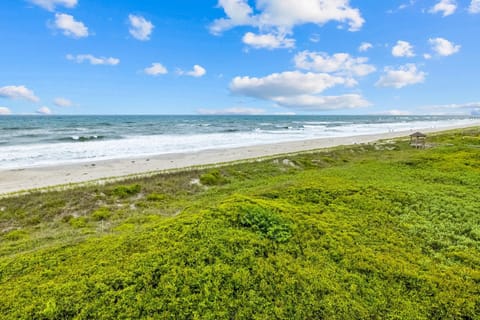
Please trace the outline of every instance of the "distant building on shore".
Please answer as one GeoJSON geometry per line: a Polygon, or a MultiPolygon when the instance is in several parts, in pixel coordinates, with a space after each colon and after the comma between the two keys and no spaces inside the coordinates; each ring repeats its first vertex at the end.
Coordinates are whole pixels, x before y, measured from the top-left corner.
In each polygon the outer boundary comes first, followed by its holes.
{"type": "Polygon", "coordinates": [[[410,135],[410,145],[418,149],[419,148],[425,148],[426,140],[427,135],[423,133],[419,132],[416,132],[410,135]]]}

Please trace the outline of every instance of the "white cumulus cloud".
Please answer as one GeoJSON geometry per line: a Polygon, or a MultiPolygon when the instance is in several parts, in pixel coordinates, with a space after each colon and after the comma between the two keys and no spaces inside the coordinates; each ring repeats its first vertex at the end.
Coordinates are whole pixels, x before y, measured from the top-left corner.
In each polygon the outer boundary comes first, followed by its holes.
{"type": "Polygon", "coordinates": [[[36,110],[36,113],[45,115],[49,115],[53,113],[52,112],[51,109],[45,106],[43,106],[36,110]]]}
{"type": "Polygon", "coordinates": [[[152,65],[151,66],[144,69],[144,73],[148,75],[154,76],[161,75],[169,73],[168,72],[167,68],[165,67],[160,63],[152,63],[152,65]]]}
{"type": "Polygon", "coordinates": [[[468,9],[469,13],[476,14],[480,13],[480,0],[472,0],[468,9]]]}
{"type": "Polygon", "coordinates": [[[186,75],[194,77],[201,77],[205,75],[207,71],[206,70],[206,69],[199,65],[194,65],[192,70],[190,71],[184,71],[180,69],[176,70],[179,75],[186,75]]]}
{"type": "Polygon", "coordinates": [[[138,40],[145,41],[149,40],[154,27],[154,26],[151,22],[147,20],[142,16],[141,16],[130,14],[128,18],[129,18],[129,20],[130,26],[129,31],[132,36],[138,40]]]}
{"type": "Polygon", "coordinates": [[[396,44],[392,49],[392,55],[396,57],[414,57],[415,55],[413,50],[413,46],[408,42],[406,41],[399,40],[396,44]]]}
{"type": "Polygon", "coordinates": [[[437,54],[441,56],[449,56],[459,52],[459,51],[461,47],[460,45],[456,45],[446,39],[438,37],[439,38],[429,39],[429,43],[431,44],[432,48],[433,51],[437,54]]]}
{"type": "Polygon", "coordinates": [[[197,113],[203,115],[260,115],[265,113],[264,109],[253,108],[237,107],[232,107],[234,108],[220,109],[201,109],[197,110],[197,113]]]}
{"type": "Polygon", "coordinates": [[[254,77],[235,77],[230,84],[230,91],[234,94],[241,95],[274,102],[279,106],[314,111],[362,107],[370,105],[371,104],[358,94],[350,94],[339,96],[320,96],[322,92],[337,85],[349,85],[350,79],[325,73],[315,73],[311,72],[305,73],[298,71],[286,71],[288,72],[276,73],[260,78],[254,77]]]}
{"type": "Polygon", "coordinates": [[[78,21],[71,15],[60,13],[56,13],[55,18],[54,25],[56,29],[62,30],[63,34],[70,37],[77,38],[87,37],[89,34],[88,29],[82,22],[78,21]]]}
{"type": "Polygon", "coordinates": [[[359,47],[358,50],[360,52],[365,52],[374,47],[373,46],[371,43],[367,42],[362,42],[359,47]]]}
{"type": "Polygon", "coordinates": [[[339,75],[356,76],[365,76],[375,71],[376,69],[373,65],[367,64],[369,58],[362,57],[356,58],[351,56],[347,53],[337,53],[330,56],[326,53],[320,52],[303,51],[295,55],[294,60],[296,67],[300,69],[339,74],[339,75]]]}
{"type": "Polygon", "coordinates": [[[82,63],[86,61],[93,65],[109,65],[113,66],[117,65],[121,62],[118,58],[108,57],[96,57],[90,54],[80,54],[75,56],[70,54],[68,54],[67,56],[66,54],[66,59],[73,61],[77,63],[82,63]]]}
{"type": "MultiPolygon", "coordinates": [[[[294,27],[299,25],[310,24],[324,25],[329,22],[333,21],[348,25],[350,31],[356,31],[360,29],[365,22],[359,10],[351,7],[348,0],[258,0],[254,1],[256,10],[250,6],[248,0],[218,0],[218,6],[224,10],[226,17],[215,20],[210,26],[210,32],[214,34],[218,35],[229,29],[239,26],[248,26],[256,28],[263,34],[269,34],[273,36],[268,39],[249,36],[251,42],[255,43],[268,41],[270,44],[275,38],[282,39],[287,34],[291,34],[294,27]]],[[[293,45],[291,41],[286,43],[286,46],[293,45]]],[[[277,46],[278,48],[285,47],[285,42],[282,46],[277,46]]],[[[262,46],[266,48],[272,48],[272,46],[262,46]]]]}
{"type": "Polygon", "coordinates": [[[435,4],[435,6],[430,9],[430,13],[442,13],[443,17],[451,15],[456,12],[457,6],[456,1],[454,0],[440,0],[439,2],[435,4]]]}
{"type": "Polygon", "coordinates": [[[243,76],[245,77],[235,77],[230,84],[230,89],[233,93],[268,100],[283,96],[290,96],[306,94],[315,94],[320,93],[327,89],[339,84],[345,84],[346,80],[342,77],[333,76],[325,73],[304,73],[297,71],[290,71],[281,73],[274,73],[262,78],[243,76]]]}
{"type": "Polygon", "coordinates": [[[317,111],[347,109],[366,107],[370,106],[372,104],[359,94],[344,94],[346,95],[334,96],[303,95],[288,97],[278,97],[274,100],[278,105],[289,108],[306,110],[317,111]]]}
{"type": "Polygon", "coordinates": [[[194,65],[193,70],[186,73],[188,75],[194,77],[201,77],[205,75],[206,73],[206,69],[199,65],[194,65]]]}
{"type": "Polygon", "coordinates": [[[426,73],[419,70],[415,64],[406,64],[396,69],[389,67],[384,68],[385,74],[381,76],[379,80],[377,81],[376,86],[385,87],[393,87],[398,89],[406,86],[424,82],[426,73]]]}
{"type": "Polygon", "coordinates": [[[56,106],[63,107],[69,107],[73,105],[72,101],[71,101],[68,99],[62,97],[58,97],[53,100],[55,101],[53,101],[56,106]]]}
{"type": "Polygon", "coordinates": [[[245,0],[219,0],[218,7],[222,7],[227,17],[228,18],[221,18],[214,21],[210,26],[210,32],[217,35],[222,33],[224,31],[232,28],[237,26],[252,25],[256,24],[255,19],[252,15],[253,10],[245,0]]]}
{"type": "Polygon", "coordinates": [[[12,114],[11,110],[9,108],[5,107],[0,107],[0,115],[8,115],[12,114]]]}
{"type": "Polygon", "coordinates": [[[77,0],[30,0],[31,3],[41,7],[49,11],[54,11],[57,6],[62,6],[68,8],[74,8],[77,4],[77,0]]]}
{"type": "Polygon", "coordinates": [[[0,87],[0,97],[8,98],[13,99],[21,99],[28,100],[34,102],[38,102],[40,99],[36,96],[35,95],[33,91],[22,85],[23,86],[8,86],[0,87]]]}
{"type": "Polygon", "coordinates": [[[257,49],[262,48],[270,49],[285,48],[291,48],[295,46],[295,39],[287,38],[283,35],[275,34],[271,33],[265,34],[255,34],[251,32],[247,32],[243,37],[242,41],[246,44],[253,47],[257,49]]]}

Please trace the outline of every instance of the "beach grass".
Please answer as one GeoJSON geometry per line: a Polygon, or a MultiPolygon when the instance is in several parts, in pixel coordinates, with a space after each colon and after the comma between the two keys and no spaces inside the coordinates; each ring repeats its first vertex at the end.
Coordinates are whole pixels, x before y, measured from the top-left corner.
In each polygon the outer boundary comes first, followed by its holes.
{"type": "Polygon", "coordinates": [[[6,319],[107,319],[130,318],[195,319],[480,319],[480,128],[470,128],[429,135],[426,149],[413,149],[406,139],[389,140],[212,167],[135,177],[113,183],[85,185],[63,190],[38,191],[0,199],[0,315],[6,319]]]}

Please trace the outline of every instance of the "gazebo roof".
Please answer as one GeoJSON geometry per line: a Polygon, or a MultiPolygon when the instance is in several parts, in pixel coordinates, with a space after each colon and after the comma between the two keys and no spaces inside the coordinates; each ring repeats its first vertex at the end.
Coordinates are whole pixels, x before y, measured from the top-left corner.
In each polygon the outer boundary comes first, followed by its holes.
{"type": "Polygon", "coordinates": [[[416,132],[412,134],[411,133],[410,137],[426,137],[426,134],[424,134],[420,132],[416,132]]]}

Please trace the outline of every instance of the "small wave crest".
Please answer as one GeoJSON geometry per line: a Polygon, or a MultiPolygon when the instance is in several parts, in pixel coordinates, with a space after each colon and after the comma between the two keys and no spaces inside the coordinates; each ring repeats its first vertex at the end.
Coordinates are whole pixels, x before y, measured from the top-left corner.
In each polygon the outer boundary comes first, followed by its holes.
{"type": "MultiPolygon", "coordinates": [[[[0,128],[0,130],[8,131],[12,131],[25,130],[25,128],[21,127],[3,127],[5,128],[0,128]]],[[[29,127],[28,129],[32,130],[33,129],[40,129],[37,127],[29,127]]]]}
{"type": "Polygon", "coordinates": [[[66,137],[58,139],[63,142],[67,141],[80,142],[85,142],[95,140],[100,140],[105,138],[105,136],[94,135],[86,136],[79,136],[73,135],[75,136],[66,137]]]}

